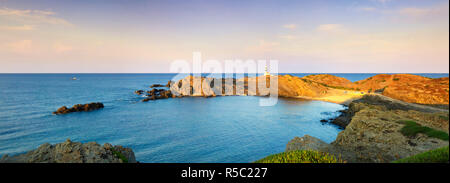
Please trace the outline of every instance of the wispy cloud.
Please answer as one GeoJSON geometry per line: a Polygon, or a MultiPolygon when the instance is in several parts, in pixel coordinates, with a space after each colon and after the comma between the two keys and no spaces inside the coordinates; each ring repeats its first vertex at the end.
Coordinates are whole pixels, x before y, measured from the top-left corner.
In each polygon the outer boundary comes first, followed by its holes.
{"type": "Polygon", "coordinates": [[[384,4],[393,0],[374,0],[372,1],[378,2],[384,4]]]}
{"type": "Polygon", "coordinates": [[[287,24],[283,25],[283,28],[290,29],[296,29],[297,27],[297,25],[295,24],[287,24]]]}
{"type": "Polygon", "coordinates": [[[280,35],[279,37],[283,39],[290,40],[294,40],[298,38],[297,36],[293,35],[280,35]]]}
{"type": "Polygon", "coordinates": [[[371,7],[361,7],[356,10],[368,12],[373,12],[377,10],[377,8],[371,7]]]}
{"type": "Polygon", "coordinates": [[[253,52],[269,52],[274,51],[274,49],[281,45],[280,44],[279,42],[275,42],[263,40],[260,40],[258,44],[254,46],[248,47],[247,50],[253,52]]]}
{"type": "Polygon", "coordinates": [[[29,50],[31,50],[33,43],[33,41],[31,40],[19,40],[21,41],[16,41],[8,43],[5,45],[6,49],[7,49],[14,53],[28,53],[29,50]]]}
{"type": "Polygon", "coordinates": [[[56,42],[58,43],[54,43],[53,47],[56,52],[59,53],[63,53],[68,52],[73,50],[73,47],[67,44],[62,43],[60,42],[56,42]]]}
{"type": "Polygon", "coordinates": [[[323,32],[340,32],[344,31],[344,27],[340,24],[322,24],[317,27],[317,30],[323,32]]]}
{"type": "Polygon", "coordinates": [[[57,25],[72,26],[74,25],[70,23],[66,20],[55,16],[56,14],[57,13],[51,11],[35,10],[24,10],[16,9],[4,8],[0,8],[0,17],[10,22],[20,23],[25,24],[48,24],[57,25]]]}
{"type": "Polygon", "coordinates": [[[448,17],[448,5],[446,6],[444,8],[444,6],[428,8],[417,8],[413,7],[409,8],[403,8],[398,10],[397,13],[404,16],[415,17],[423,17],[436,16],[443,15],[447,14],[448,17]]]}
{"type": "Polygon", "coordinates": [[[20,31],[27,31],[34,30],[34,27],[30,25],[23,25],[21,26],[0,26],[0,30],[5,30],[20,31]]]}
{"type": "Polygon", "coordinates": [[[428,7],[405,7],[393,10],[389,10],[383,11],[381,12],[386,15],[390,15],[394,20],[398,20],[419,21],[427,21],[425,22],[434,21],[448,21],[449,11],[449,6],[448,2],[443,4],[438,4],[428,7]]]}

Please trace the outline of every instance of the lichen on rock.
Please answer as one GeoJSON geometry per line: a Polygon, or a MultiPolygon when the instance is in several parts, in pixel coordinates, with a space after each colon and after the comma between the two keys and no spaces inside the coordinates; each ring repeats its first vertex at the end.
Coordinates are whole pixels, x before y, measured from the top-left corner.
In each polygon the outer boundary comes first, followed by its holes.
{"type": "Polygon", "coordinates": [[[65,142],[52,145],[48,143],[43,144],[36,149],[20,155],[12,156],[5,155],[0,159],[0,163],[136,163],[134,152],[130,148],[126,148],[118,145],[114,146],[107,143],[103,145],[103,146],[94,142],[80,143],[82,142],[73,142],[68,139],[65,142]]]}

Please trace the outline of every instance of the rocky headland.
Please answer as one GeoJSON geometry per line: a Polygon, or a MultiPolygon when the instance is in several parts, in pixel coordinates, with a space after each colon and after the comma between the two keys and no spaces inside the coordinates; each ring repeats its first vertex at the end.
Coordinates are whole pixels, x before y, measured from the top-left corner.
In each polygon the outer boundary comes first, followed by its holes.
{"type": "Polygon", "coordinates": [[[377,94],[405,102],[419,104],[444,107],[448,109],[449,99],[449,78],[447,77],[434,79],[410,74],[379,74],[360,81],[352,82],[347,79],[327,74],[318,74],[302,77],[298,77],[290,75],[247,77],[238,79],[230,78],[212,78],[188,76],[178,81],[169,81],[166,85],[156,84],[152,86],[150,91],[138,90],[134,93],[141,95],[147,93],[145,101],[160,99],[191,96],[194,97],[204,97],[227,96],[239,95],[258,96],[267,96],[274,89],[270,87],[271,81],[275,80],[278,87],[277,95],[281,97],[302,98],[306,99],[319,100],[348,105],[354,100],[359,99],[364,95],[370,93],[377,94]],[[164,89],[157,89],[153,87],[167,87],[164,89]]]}
{"type": "Polygon", "coordinates": [[[52,145],[48,143],[42,144],[39,148],[30,151],[24,154],[13,156],[4,155],[0,160],[0,163],[136,163],[135,155],[132,149],[123,147],[118,145],[113,146],[113,145],[106,143],[103,146],[94,142],[83,143],[79,142],[73,142],[68,139],[65,142],[52,145]]]}

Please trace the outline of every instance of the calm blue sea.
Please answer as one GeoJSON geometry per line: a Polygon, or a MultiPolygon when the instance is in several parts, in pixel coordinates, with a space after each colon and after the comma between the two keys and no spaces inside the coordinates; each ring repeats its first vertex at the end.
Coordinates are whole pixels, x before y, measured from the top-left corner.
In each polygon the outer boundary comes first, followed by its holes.
{"type": "MultiPolygon", "coordinates": [[[[247,97],[241,96],[206,98],[182,98],[152,101],[145,103],[139,101],[143,98],[132,93],[139,89],[148,89],[149,85],[157,83],[165,84],[176,75],[173,74],[0,74],[0,155],[24,153],[35,148],[44,143],[59,143],[69,138],[74,141],[118,144],[133,148],[138,161],[145,162],[251,162],[272,154],[284,151],[287,142],[296,136],[302,136],[306,134],[317,137],[327,142],[332,142],[340,131],[335,125],[321,123],[319,119],[326,119],[338,115],[337,111],[343,109],[341,105],[323,102],[280,98],[277,105],[269,107],[259,107],[259,97],[247,97]],[[106,108],[96,111],[75,113],[64,115],[52,115],[51,113],[63,105],[70,106],[80,103],[89,103],[91,102],[103,102],[106,108]],[[74,76],[80,80],[70,80],[74,76]]],[[[376,74],[334,74],[354,81],[363,79],[376,74]]],[[[420,74],[429,77],[448,77],[448,74],[420,74]]],[[[300,77],[308,74],[292,74],[300,77]]]]}

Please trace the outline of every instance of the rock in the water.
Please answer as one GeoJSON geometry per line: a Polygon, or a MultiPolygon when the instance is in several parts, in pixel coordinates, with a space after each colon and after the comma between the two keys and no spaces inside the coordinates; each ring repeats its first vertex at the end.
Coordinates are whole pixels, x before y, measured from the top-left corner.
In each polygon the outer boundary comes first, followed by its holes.
{"type": "Polygon", "coordinates": [[[142,90],[137,90],[136,89],[135,94],[141,95],[145,92],[142,90]]]}
{"type": "Polygon", "coordinates": [[[166,83],[165,87],[170,88],[170,87],[173,82],[169,80],[167,84],[166,83]]]}
{"type": "Polygon", "coordinates": [[[154,84],[150,86],[150,88],[161,87],[166,87],[166,86],[159,84],[154,84]]]}
{"type": "Polygon", "coordinates": [[[83,143],[79,142],[73,142],[68,139],[68,140],[62,143],[52,145],[48,143],[43,144],[38,148],[21,155],[11,156],[5,155],[0,159],[0,163],[136,163],[134,152],[130,148],[126,148],[118,145],[114,146],[107,143],[102,146],[94,142],[83,143]]]}
{"type": "Polygon", "coordinates": [[[82,104],[77,104],[72,107],[73,108],[68,108],[65,106],[62,107],[57,110],[58,111],[53,112],[53,114],[65,114],[74,112],[89,111],[100,109],[105,107],[104,106],[102,103],[96,102],[98,103],[82,104]]]}
{"type": "Polygon", "coordinates": [[[160,89],[153,89],[149,91],[147,91],[147,95],[148,94],[146,98],[141,101],[146,102],[152,100],[162,99],[173,98],[175,97],[170,90],[160,89]]]}

